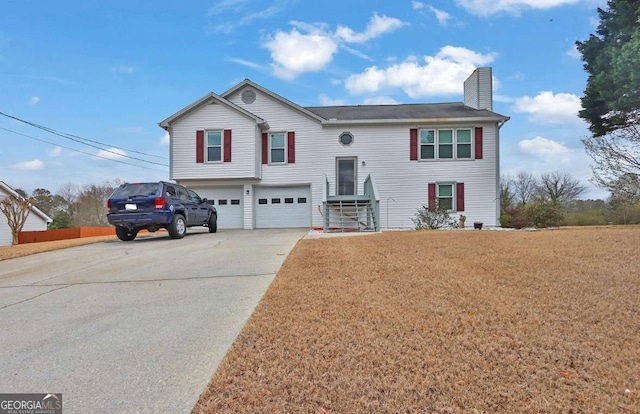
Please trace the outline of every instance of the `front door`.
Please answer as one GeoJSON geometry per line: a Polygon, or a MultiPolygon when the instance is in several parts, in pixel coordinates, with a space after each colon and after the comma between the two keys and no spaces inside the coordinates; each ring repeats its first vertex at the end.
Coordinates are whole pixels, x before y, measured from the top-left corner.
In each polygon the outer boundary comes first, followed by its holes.
{"type": "Polygon", "coordinates": [[[337,191],[336,190],[337,195],[357,195],[357,157],[341,157],[336,159],[336,173],[337,181],[336,185],[337,191]]]}

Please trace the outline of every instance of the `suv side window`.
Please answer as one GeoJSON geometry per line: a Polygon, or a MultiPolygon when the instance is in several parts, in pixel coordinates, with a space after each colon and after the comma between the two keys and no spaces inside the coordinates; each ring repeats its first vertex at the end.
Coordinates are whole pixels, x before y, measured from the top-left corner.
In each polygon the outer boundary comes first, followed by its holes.
{"type": "Polygon", "coordinates": [[[199,204],[203,202],[202,201],[200,197],[193,191],[189,189],[187,189],[190,199],[194,202],[199,204]]]}
{"type": "Polygon", "coordinates": [[[190,201],[190,199],[188,194],[185,188],[179,187],[177,187],[178,198],[183,201],[190,201]]]}
{"type": "Polygon", "coordinates": [[[169,185],[169,186],[166,187],[166,190],[165,195],[168,197],[172,198],[176,198],[177,196],[176,192],[175,187],[169,185]]]}

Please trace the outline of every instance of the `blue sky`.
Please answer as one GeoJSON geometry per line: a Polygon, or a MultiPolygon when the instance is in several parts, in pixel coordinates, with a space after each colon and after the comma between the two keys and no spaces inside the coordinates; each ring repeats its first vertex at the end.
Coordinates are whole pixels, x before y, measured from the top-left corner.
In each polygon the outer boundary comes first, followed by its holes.
{"type": "Polygon", "coordinates": [[[462,100],[462,81],[478,66],[494,67],[494,111],[512,117],[501,131],[501,168],[503,173],[567,171],[589,188],[586,197],[606,197],[606,193],[590,184],[590,159],[585,155],[580,139],[588,134],[587,126],[577,115],[587,76],[573,43],[595,32],[598,22],[596,7],[605,7],[605,0],[531,0],[375,1],[229,0],[180,2],[113,0],[108,2],[27,0],[5,3],[0,24],[0,111],[54,130],[95,141],[91,147],[0,116],[0,180],[29,192],[38,187],[55,192],[68,182],[80,185],[98,183],[117,178],[133,182],[168,178],[168,148],[165,133],[156,123],[210,92],[222,93],[246,77],[303,106],[377,103],[452,102],[462,100]]]}

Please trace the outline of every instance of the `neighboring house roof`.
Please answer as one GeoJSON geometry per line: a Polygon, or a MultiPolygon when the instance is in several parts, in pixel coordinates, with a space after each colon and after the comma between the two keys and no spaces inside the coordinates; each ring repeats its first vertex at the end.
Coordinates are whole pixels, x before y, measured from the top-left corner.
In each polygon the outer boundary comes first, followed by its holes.
{"type": "Polygon", "coordinates": [[[241,89],[246,86],[250,86],[256,89],[282,103],[287,106],[289,106],[294,109],[315,120],[322,122],[323,118],[315,113],[267,89],[255,83],[248,79],[246,79],[240,83],[222,94],[223,97],[227,98],[241,89]]]}
{"type": "MultiPolygon", "coordinates": [[[[6,193],[14,196],[15,197],[21,197],[19,193],[18,193],[14,190],[8,185],[2,181],[0,181],[0,189],[5,191],[4,192],[6,193]]],[[[52,219],[39,209],[36,207],[34,205],[31,209],[33,213],[37,214],[39,216],[48,223],[53,222],[53,219],[52,219]]]]}
{"type": "Polygon", "coordinates": [[[259,124],[266,125],[266,121],[241,107],[214,93],[210,92],[205,96],[160,122],[158,125],[165,129],[167,129],[171,123],[179,119],[193,110],[214,100],[254,120],[259,124]]]}
{"type": "Polygon", "coordinates": [[[356,121],[377,121],[381,120],[389,122],[398,121],[404,122],[413,121],[446,121],[457,120],[480,121],[506,121],[510,118],[490,111],[474,109],[461,103],[423,103],[418,104],[376,105],[334,106],[310,107],[306,108],[330,122],[324,122],[325,124],[334,123],[352,123],[356,121]]]}

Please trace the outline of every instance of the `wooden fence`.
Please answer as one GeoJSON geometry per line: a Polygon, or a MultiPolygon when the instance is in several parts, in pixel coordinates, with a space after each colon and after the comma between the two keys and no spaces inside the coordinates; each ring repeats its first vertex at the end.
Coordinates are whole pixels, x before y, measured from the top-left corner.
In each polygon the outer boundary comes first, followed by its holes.
{"type": "Polygon", "coordinates": [[[18,236],[19,244],[42,242],[79,238],[100,236],[115,235],[115,231],[114,227],[75,227],[77,228],[60,229],[41,231],[33,231],[19,232],[18,236]]]}

